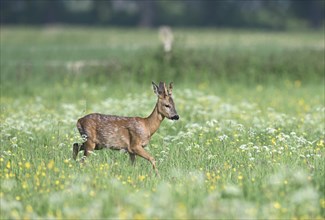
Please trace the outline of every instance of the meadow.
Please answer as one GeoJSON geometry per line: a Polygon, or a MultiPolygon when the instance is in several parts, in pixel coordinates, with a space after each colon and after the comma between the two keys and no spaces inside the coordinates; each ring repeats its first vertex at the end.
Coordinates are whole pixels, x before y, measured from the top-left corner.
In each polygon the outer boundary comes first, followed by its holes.
{"type": "Polygon", "coordinates": [[[325,143],[324,32],[273,32],[252,30],[174,29],[175,43],[171,54],[164,54],[158,38],[157,30],[52,26],[46,27],[1,27],[0,38],[1,57],[0,174],[1,181],[0,202],[0,219],[98,219],[103,218],[128,219],[325,219],[325,143]],[[75,126],[77,119],[88,113],[95,112],[128,116],[149,116],[157,100],[150,81],[174,82],[173,96],[180,119],[176,122],[165,120],[146,148],[156,159],[160,177],[156,177],[148,161],[138,157],[135,167],[131,165],[127,153],[107,150],[96,151],[82,164],[72,159],[72,143],[83,142],[75,126]]]}

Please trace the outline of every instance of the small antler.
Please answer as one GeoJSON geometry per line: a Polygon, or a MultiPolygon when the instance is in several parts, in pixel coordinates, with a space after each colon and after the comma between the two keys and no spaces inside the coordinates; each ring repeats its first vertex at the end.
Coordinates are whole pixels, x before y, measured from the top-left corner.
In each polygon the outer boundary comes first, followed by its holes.
{"type": "Polygon", "coordinates": [[[167,96],[168,94],[166,86],[164,82],[160,82],[159,85],[158,92],[159,90],[159,95],[167,96]]]}
{"type": "Polygon", "coordinates": [[[173,86],[173,82],[172,81],[169,85],[168,94],[170,97],[172,94],[173,86]]]}
{"type": "Polygon", "coordinates": [[[157,95],[164,96],[171,96],[172,94],[173,87],[173,83],[172,81],[169,85],[169,87],[167,90],[166,84],[164,82],[160,82],[158,87],[153,81],[152,83],[154,91],[157,95]]]}

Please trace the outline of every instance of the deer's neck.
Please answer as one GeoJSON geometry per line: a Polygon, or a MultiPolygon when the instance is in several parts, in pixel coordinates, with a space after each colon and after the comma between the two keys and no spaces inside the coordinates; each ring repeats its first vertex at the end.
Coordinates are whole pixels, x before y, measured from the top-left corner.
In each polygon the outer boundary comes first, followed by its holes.
{"type": "Polygon", "coordinates": [[[158,129],[161,123],[164,119],[164,116],[162,115],[158,112],[158,108],[157,103],[152,113],[146,118],[146,122],[147,126],[148,127],[150,131],[150,135],[153,135],[158,129]]]}

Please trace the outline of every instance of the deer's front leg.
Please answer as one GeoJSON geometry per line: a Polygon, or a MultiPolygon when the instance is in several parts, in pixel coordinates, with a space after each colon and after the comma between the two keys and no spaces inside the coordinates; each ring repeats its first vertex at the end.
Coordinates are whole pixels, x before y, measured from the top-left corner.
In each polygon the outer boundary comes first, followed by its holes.
{"type": "Polygon", "coordinates": [[[159,173],[157,167],[156,169],[155,159],[147,152],[146,152],[142,146],[137,145],[137,146],[133,148],[133,152],[137,155],[138,155],[144,158],[145,159],[147,159],[152,165],[155,172],[158,177],[159,175],[159,173]]]}

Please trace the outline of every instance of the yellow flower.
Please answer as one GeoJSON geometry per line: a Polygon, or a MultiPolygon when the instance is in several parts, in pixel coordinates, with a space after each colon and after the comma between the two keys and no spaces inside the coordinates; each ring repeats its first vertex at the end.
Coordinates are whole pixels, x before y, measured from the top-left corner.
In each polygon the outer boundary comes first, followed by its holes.
{"type": "Polygon", "coordinates": [[[29,213],[32,213],[33,211],[33,209],[31,205],[27,205],[26,207],[26,211],[29,213]]]}
{"type": "Polygon", "coordinates": [[[320,140],[317,144],[318,147],[324,147],[325,145],[325,144],[324,140],[320,140]]]}
{"type": "Polygon", "coordinates": [[[140,213],[136,213],[134,216],[134,218],[135,220],[139,220],[146,219],[146,217],[140,213]]]}
{"type": "Polygon", "coordinates": [[[216,186],[214,185],[210,185],[209,190],[211,192],[215,190],[216,188],[216,186]]]}
{"type": "Polygon", "coordinates": [[[28,185],[26,181],[25,181],[23,182],[22,183],[22,188],[25,189],[29,186],[28,185]]]}
{"type": "Polygon", "coordinates": [[[279,202],[275,202],[274,204],[273,202],[273,207],[276,209],[280,209],[281,208],[281,204],[279,202]]]}
{"type": "Polygon", "coordinates": [[[139,175],[138,178],[141,182],[142,181],[145,179],[145,176],[143,175],[139,175]]]}
{"type": "Polygon", "coordinates": [[[89,193],[89,196],[94,197],[96,194],[92,189],[89,193]]]}
{"type": "Polygon", "coordinates": [[[238,180],[242,180],[243,178],[242,174],[241,176],[240,174],[238,177],[238,180]]]}
{"type": "Polygon", "coordinates": [[[31,167],[31,164],[28,162],[25,163],[25,168],[28,169],[31,167]]]}
{"type": "Polygon", "coordinates": [[[12,168],[11,167],[10,161],[8,161],[6,167],[8,169],[12,168]]]}
{"type": "Polygon", "coordinates": [[[47,166],[47,167],[49,170],[53,169],[54,165],[54,160],[50,160],[47,166]]]}

